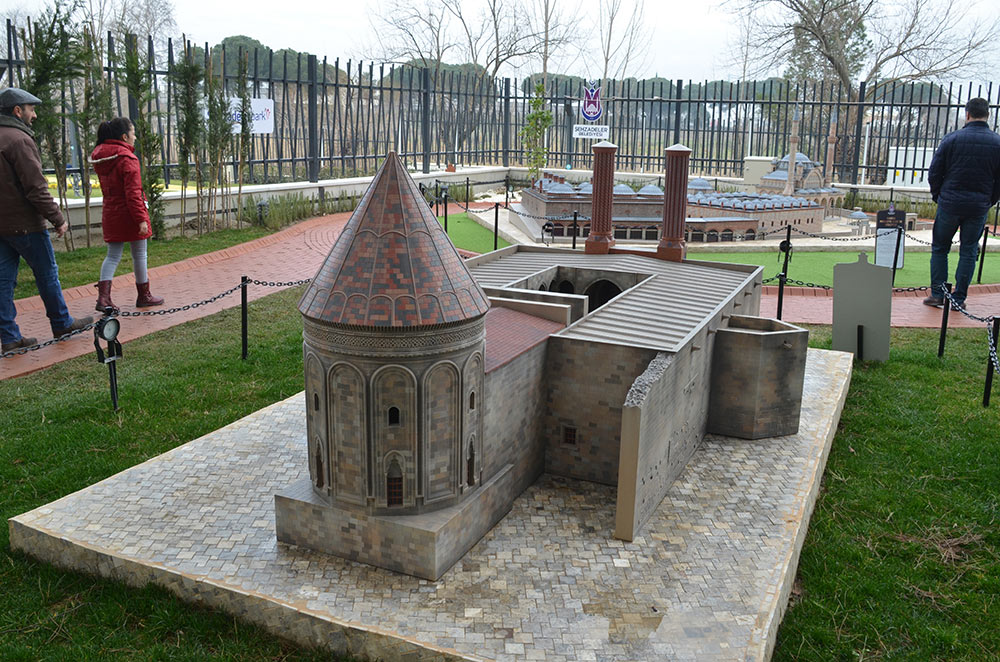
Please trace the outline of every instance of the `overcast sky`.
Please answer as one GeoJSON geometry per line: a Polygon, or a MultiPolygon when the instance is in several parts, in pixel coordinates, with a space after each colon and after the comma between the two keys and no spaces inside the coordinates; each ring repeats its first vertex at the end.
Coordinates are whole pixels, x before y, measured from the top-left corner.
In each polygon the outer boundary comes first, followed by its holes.
{"type": "MultiPolygon", "coordinates": [[[[178,30],[197,42],[217,43],[226,36],[241,34],[254,38],[275,49],[290,48],[336,59],[369,57],[373,38],[370,15],[378,6],[377,0],[359,0],[318,3],[313,0],[244,0],[228,3],[199,0],[173,0],[178,30]]],[[[739,75],[739,70],[730,65],[729,44],[738,40],[738,29],[733,21],[731,7],[720,7],[721,0],[645,0],[645,13],[653,35],[648,45],[644,70],[635,72],[643,77],[657,75],[673,79],[714,79],[739,75]]],[[[995,15],[998,11],[995,0],[969,0],[964,3],[974,15],[995,15]]],[[[570,0],[563,5],[578,7],[584,21],[594,20],[599,0],[570,0]]],[[[5,5],[18,6],[34,16],[45,4],[45,0],[3,0],[5,5]]],[[[576,57],[563,65],[574,75],[599,76],[599,72],[586,72],[576,57]]],[[[530,71],[522,70],[514,75],[524,75],[530,71]]]]}

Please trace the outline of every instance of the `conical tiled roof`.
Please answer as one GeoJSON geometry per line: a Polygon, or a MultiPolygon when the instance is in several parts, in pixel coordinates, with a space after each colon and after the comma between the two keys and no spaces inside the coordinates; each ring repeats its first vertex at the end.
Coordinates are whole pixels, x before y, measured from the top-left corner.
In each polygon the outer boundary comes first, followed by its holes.
{"type": "Polygon", "coordinates": [[[479,317],[488,311],[488,298],[470,274],[454,246],[428,207],[418,188],[395,153],[390,153],[357,208],[299,303],[300,313],[312,319],[335,324],[381,327],[412,327],[452,323],[479,317]]]}

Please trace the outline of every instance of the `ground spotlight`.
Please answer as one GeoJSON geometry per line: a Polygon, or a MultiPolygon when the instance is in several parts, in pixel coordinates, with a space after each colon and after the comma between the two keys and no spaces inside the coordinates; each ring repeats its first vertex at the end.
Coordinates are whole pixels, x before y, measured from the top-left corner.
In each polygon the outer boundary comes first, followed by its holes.
{"type": "Polygon", "coordinates": [[[98,362],[107,364],[109,369],[110,391],[114,410],[118,411],[118,396],[116,362],[123,356],[121,343],[117,339],[121,325],[114,308],[107,306],[104,310],[104,316],[96,324],[94,328],[94,343],[98,362]],[[107,343],[107,351],[101,348],[101,339],[107,343]]]}

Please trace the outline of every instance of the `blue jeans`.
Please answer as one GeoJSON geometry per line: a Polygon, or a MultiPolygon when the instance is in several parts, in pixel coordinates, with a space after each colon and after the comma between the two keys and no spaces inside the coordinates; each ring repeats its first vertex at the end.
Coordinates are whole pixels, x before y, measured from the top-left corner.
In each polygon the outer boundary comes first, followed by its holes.
{"type": "Polygon", "coordinates": [[[19,262],[22,257],[33,271],[38,291],[43,301],[52,331],[65,329],[71,326],[74,320],[70,315],[63,297],[54,253],[47,230],[24,235],[0,236],[0,338],[4,344],[20,340],[22,336],[15,320],[14,290],[17,280],[19,262]]]}
{"type": "Polygon", "coordinates": [[[957,303],[964,304],[975,268],[978,255],[979,244],[985,224],[988,211],[980,213],[958,213],[947,209],[939,205],[934,222],[930,266],[932,291],[935,296],[942,297],[942,286],[948,279],[948,256],[954,235],[960,230],[959,258],[955,274],[955,282],[952,296],[957,303]]]}

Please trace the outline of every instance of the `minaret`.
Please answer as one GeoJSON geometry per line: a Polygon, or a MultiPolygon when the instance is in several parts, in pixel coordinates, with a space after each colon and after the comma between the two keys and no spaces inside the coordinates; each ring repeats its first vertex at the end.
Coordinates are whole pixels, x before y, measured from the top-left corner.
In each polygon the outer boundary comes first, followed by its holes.
{"type": "Polygon", "coordinates": [[[689,161],[692,150],[681,144],[675,144],[665,150],[664,200],[663,223],[660,240],[657,249],[657,256],[664,260],[681,261],[686,257],[686,244],[684,240],[684,232],[685,228],[689,161]]]}
{"type": "Polygon", "coordinates": [[[593,175],[591,226],[590,232],[585,244],[585,253],[590,254],[607,254],[614,244],[612,220],[615,155],[617,146],[607,141],[602,141],[593,145],[594,158],[593,175]]]}
{"type": "Polygon", "coordinates": [[[830,126],[827,141],[827,146],[826,161],[824,171],[824,187],[831,187],[834,170],[835,147],[836,143],[837,113],[835,109],[831,116],[830,126]]]}
{"type": "Polygon", "coordinates": [[[795,188],[796,166],[796,156],[798,152],[800,116],[798,107],[796,108],[793,115],[791,134],[789,138],[790,150],[788,168],[788,177],[782,194],[788,196],[794,194],[795,188]]]}

